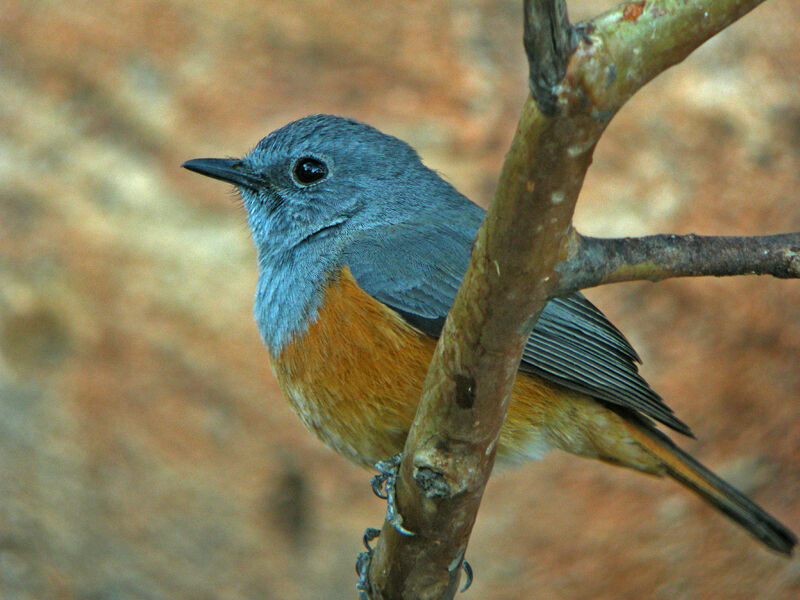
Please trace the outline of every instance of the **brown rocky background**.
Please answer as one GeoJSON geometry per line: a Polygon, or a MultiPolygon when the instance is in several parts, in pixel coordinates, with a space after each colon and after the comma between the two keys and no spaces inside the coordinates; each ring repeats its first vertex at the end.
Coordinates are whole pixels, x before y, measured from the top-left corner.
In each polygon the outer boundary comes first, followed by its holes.
{"type": "MultiPolygon", "coordinates": [[[[364,526],[380,524],[384,506],[369,492],[367,473],[344,462],[305,432],[278,393],[250,314],[256,272],[253,249],[235,195],[222,185],[179,169],[188,157],[242,155],[269,130],[310,112],[342,112],[410,140],[431,164],[476,201],[487,201],[526,90],[518,1],[390,2],[104,2],[7,0],[0,4],[0,598],[26,600],[355,598],[353,565],[364,526]]],[[[597,235],[636,235],[655,232],[749,234],[800,230],[800,3],[771,0],[639,93],[612,124],[596,153],[576,217],[582,230],[597,235]]],[[[800,562],[774,556],[675,484],[557,454],[491,481],[468,554],[477,578],[466,598],[519,599],[788,599],[800,597],[800,562]]],[[[750,278],[617,285],[588,293],[629,336],[645,359],[644,373],[699,436],[683,445],[800,532],[800,282],[750,278]]],[[[590,16],[612,2],[570,2],[573,19],[590,16]]]]}

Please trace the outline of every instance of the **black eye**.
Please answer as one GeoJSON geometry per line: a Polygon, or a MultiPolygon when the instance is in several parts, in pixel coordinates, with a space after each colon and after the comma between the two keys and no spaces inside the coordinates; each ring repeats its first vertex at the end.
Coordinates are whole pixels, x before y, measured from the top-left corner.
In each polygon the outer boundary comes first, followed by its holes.
{"type": "Polygon", "coordinates": [[[304,157],[297,160],[292,167],[292,174],[295,181],[299,184],[305,186],[315,183],[325,178],[328,174],[328,166],[322,161],[313,157],[304,157]]]}

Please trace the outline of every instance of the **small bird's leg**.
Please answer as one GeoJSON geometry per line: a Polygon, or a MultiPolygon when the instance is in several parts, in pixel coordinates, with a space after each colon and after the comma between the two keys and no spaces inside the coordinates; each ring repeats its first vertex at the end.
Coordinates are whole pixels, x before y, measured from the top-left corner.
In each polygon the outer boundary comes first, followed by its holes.
{"type": "Polygon", "coordinates": [[[399,453],[387,460],[376,463],[375,467],[379,472],[371,478],[371,487],[376,496],[387,501],[386,517],[386,521],[392,525],[398,532],[404,535],[414,535],[414,533],[408,530],[403,527],[403,520],[397,509],[395,494],[395,487],[397,475],[403,454],[399,453]]]}
{"type": "Polygon", "coordinates": [[[379,537],[380,533],[379,529],[369,527],[364,531],[363,542],[366,550],[359,553],[356,563],[356,571],[358,578],[356,587],[359,593],[359,600],[369,600],[369,593],[370,589],[369,578],[369,570],[373,549],[370,545],[371,541],[379,537]]]}
{"type": "MultiPolygon", "coordinates": [[[[369,568],[374,550],[369,543],[380,536],[380,530],[369,526],[365,531],[363,537],[363,541],[366,551],[361,551],[357,557],[355,569],[358,576],[356,588],[359,593],[359,600],[369,600],[370,587],[369,580],[369,568]]],[[[465,560],[461,560],[461,565],[466,577],[466,581],[460,591],[462,593],[469,589],[473,581],[473,570],[470,564],[465,560]]]]}
{"type": "MultiPolygon", "coordinates": [[[[378,497],[387,501],[386,519],[400,534],[412,536],[416,534],[404,528],[402,524],[403,520],[396,507],[395,492],[396,479],[403,454],[399,453],[385,461],[381,461],[375,464],[378,473],[371,478],[370,484],[374,494],[378,497]]],[[[359,554],[356,563],[356,571],[359,576],[357,586],[360,596],[360,600],[368,600],[369,583],[368,578],[368,573],[373,550],[369,543],[380,535],[380,530],[373,528],[366,528],[363,541],[367,550],[359,554]]],[[[467,578],[460,592],[464,592],[471,586],[473,579],[473,570],[471,566],[466,560],[461,560],[461,566],[467,578]]]]}

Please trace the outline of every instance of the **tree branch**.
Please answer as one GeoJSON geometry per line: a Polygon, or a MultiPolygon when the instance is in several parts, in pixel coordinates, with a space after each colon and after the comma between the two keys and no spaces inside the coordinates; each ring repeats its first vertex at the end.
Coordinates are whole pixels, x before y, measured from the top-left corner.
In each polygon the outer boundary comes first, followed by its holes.
{"type": "MultiPolygon", "coordinates": [[[[452,598],[456,590],[463,558],[485,485],[494,462],[496,445],[524,344],[544,304],[568,285],[598,284],[617,277],[636,278],[625,260],[637,257],[633,242],[595,240],[580,237],[571,225],[575,203],[597,141],[611,118],[632,94],[659,73],[686,57],[692,50],[763,0],[656,0],[626,4],[572,31],[567,21],[564,2],[531,0],[525,3],[525,44],[529,54],[532,95],[525,105],[490,208],[475,240],[470,264],[450,312],[432,360],[416,416],[406,442],[397,487],[397,503],[405,525],[415,536],[403,536],[385,522],[369,569],[370,598],[452,598]],[[604,254],[611,257],[620,256],[615,266],[603,267],[604,254]]],[[[661,273],[669,271],[664,261],[661,273]]]]}
{"type": "Polygon", "coordinates": [[[635,280],[659,281],[670,277],[701,276],[724,276],[750,274],[769,275],[780,278],[800,278],[800,232],[774,235],[746,237],[734,236],[702,236],[691,234],[682,236],[666,234],[635,238],[608,239],[578,236],[573,255],[555,267],[561,278],[555,295],[563,296],[584,288],[610,283],[635,280]]]}
{"type": "Polygon", "coordinates": [[[564,76],[569,59],[575,47],[576,43],[567,15],[567,8],[565,0],[524,0],[524,30],[523,41],[529,65],[529,83],[532,94],[536,98],[539,110],[548,117],[554,116],[557,111],[557,98],[554,91],[564,76]]]}
{"type": "Polygon", "coordinates": [[[610,118],[636,92],[657,75],[683,60],[700,45],[761,4],[765,0],[701,0],[690,2],[683,0],[641,0],[623,4],[593,20],[578,26],[579,31],[584,33],[584,40],[572,60],[580,64],[570,65],[570,71],[575,77],[566,77],[585,89],[584,99],[590,103],[598,118],[610,118]]]}

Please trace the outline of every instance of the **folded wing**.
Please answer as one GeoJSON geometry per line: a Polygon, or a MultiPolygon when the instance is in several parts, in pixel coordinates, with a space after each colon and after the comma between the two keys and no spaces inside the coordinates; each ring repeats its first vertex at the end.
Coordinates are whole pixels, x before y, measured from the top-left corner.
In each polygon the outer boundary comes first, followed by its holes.
{"type": "MultiPolygon", "coordinates": [[[[348,246],[345,259],[358,284],[374,298],[395,310],[411,325],[428,335],[438,338],[468,263],[471,245],[483,214],[474,209],[465,217],[461,213],[458,220],[444,219],[438,222],[408,223],[381,228],[379,232],[368,231],[348,246]]],[[[552,300],[544,308],[526,345],[520,365],[520,371],[536,375],[614,406],[635,411],[686,435],[692,436],[690,428],[677,417],[638,372],[639,357],[620,331],[592,304],[580,292],[565,298],[552,300]]]]}

